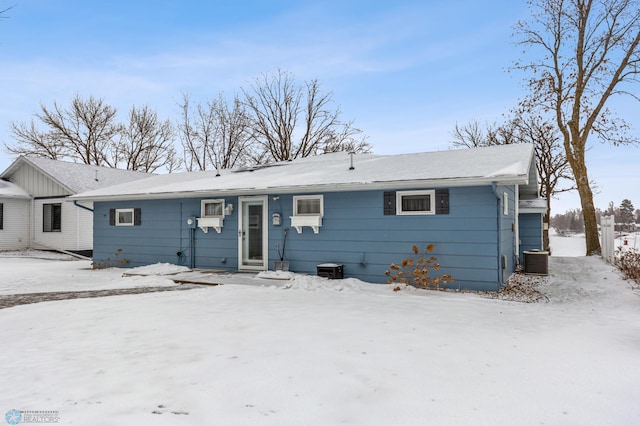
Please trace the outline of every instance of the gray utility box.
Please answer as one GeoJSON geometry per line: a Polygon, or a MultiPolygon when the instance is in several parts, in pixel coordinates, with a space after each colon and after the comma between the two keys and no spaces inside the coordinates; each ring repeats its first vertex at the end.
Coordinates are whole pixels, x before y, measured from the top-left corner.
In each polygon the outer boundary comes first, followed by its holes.
{"type": "Polygon", "coordinates": [[[545,251],[538,251],[535,250],[531,251],[524,251],[524,272],[527,274],[544,275],[548,275],[548,259],[549,253],[545,251]]]}
{"type": "Polygon", "coordinates": [[[317,275],[323,277],[331,279],[343,279],[343,264],[326,263],[324,264],[317,265],[317,275]]]}

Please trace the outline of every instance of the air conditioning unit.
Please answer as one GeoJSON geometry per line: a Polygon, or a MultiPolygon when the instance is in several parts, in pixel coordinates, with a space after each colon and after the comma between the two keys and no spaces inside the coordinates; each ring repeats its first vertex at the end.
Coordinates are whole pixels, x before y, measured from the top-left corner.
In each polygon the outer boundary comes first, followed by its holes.
{"type": "Polygon", "coordinates": [[[524,271],[526,274],[543,275],[548,275],[548,259],[549,253],[545,251],[539,251],[534,250],[530,251],[524,251],[524,271]]]}

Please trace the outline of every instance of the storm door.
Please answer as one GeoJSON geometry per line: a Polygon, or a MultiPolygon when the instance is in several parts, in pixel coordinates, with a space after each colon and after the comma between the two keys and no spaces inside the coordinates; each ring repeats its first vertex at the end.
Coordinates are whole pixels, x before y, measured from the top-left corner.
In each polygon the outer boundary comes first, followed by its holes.
{"type": "Polygon", "coordinates": [[[268,258],[267,250],[268,246],[267,232],[268,228],[267,215],[267,197],[259,196],[261,197],[240,197],[239,202],[240,208],[238,238],[239,240],[239,269],[252,270],[266,270],[268,258]]]}

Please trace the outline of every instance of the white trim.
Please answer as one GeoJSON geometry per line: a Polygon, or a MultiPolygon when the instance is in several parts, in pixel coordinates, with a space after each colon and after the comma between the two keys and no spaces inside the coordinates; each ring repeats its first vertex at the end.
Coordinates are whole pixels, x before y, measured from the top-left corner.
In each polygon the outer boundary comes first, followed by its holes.
{"type": "Polygon", "coordinates": [[[125,209],[115,209],[115,226],[134,226],[135,218],[135,213],[133,208],[127,208],[125,209]],[[131,221],[130,223],[126,222],[120,222],[120,215],[121,211],[123,213],[130,213],[131,215],[131,221]]]}
{"type": "Polygon", "coordinates": [[[435,190],[414,190],[410,191],[396,191],[396,215],[435,215],[436,211],[435,200],[435,190]],[[430,209],[425,211],[402,211],[402,197],[407,196],[412,196],[414,195],[428,195],[430,199],[430,209]]]}
{"type": "Polygon", "coordinates": [[[314,194],[312,195],[303,195],[293,196],[293,216],[290,216],[291,226],[296,229],[297,233],[299,234],[303,232],[303,227],[307,226],[312,228],[315,234],[319,234],[319,229],[322,225],[322,220],[324,213],[324,198],[322,194],[314,194]],[[298,213],[298,200],[319,200],[319,213],[298,213]]]}
{"type": "Polygon", "coordinates": [[[293,196],[293,208],[294,216],[318,216],[323,217],[324,213],[324,203],[322,194],[316,194],[312,195],[303,195],[293,196]],[[298,213],[298,200],[313,200],[318,198],[319,202],[319,213],[298,213]]]}
{"type": "Polygon", "coordinates": [[[508,194],[505,190],[505,192],[503,192],[502,202],[503,200],[503,215],[507,216],[509,213],[509,199],[508,194]]]}
{"type": "Polygon", "coordinates": [[[224,225],[225,209],[225,199],[202,199],[201,202],[201,217],[197,218],[197,225],[204,233],[208,233],[208,228],[211,227],[215,229],[218,234],[220,233],[224,225]],[[206,204],[221,204],[221,215],[206,215],[206,204]]]}
{"type": "Polygon", "coordinates": [[[495,183],[499,185],[527,184],[527,178],[518,176],[497,180],[494,178],[467,179],[463,178],[416,180],[362,183],[345,183],[291,186],[279,186],[259,188],[235,188],[220,190],[216,189],[150,193],[136,192],[125,194],[90,196],[74,195],[69,197],[70,200],[114,201],[160,199],[189,198],[193,197],[248,196],[259,191],[265,194],[300,193],[361,191],[368,190],[395,190],[399,187],[406,188],[422,188],[426,187],[439,188],[489,186],[495,183]]]}
{"type": "Polygon", "coordinates": [[[223,199],[205,199],[201,200],[201,217],[204,218],[218,218],[222,217],[222,219],[225,215],[225,200],[223,199]],[[219,215],[206,215],[206,204],[221,204],[221,214],[219,215]]]}
{"type": "Polygon", "coordinates": [[[514,207],[515,211],[514,215],[515,227],[514,231],[515,231],[514,237],[515,243],[515,255],[517,259],[519,259],[520,249],[519,215],[520,214],[519,209],[519,186],[515,184],[514,197],[514,207]]]}

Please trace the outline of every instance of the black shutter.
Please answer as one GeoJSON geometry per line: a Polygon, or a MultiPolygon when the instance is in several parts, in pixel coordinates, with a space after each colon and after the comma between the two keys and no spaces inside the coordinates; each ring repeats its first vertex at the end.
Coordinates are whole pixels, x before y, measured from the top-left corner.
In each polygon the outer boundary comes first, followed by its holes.
{"type": "Polygon", "coordinates": [[[435,191],[436,205],[436,214],[449,214],[449,189],[438,189],[435,191]]]}
{"type": "Polygon", "coordinates": [[[114,209],[110,209],[109,212],[109,225],[114,226],[115,226],[116,218],[116,210],[114,209]]]}
{"type": "Polygon", "coordinates": [[[384,215],[396,215],[396,192],[384,192],[383,200],[384,204],[383,207],[384,215]]]}
{"type": "Polygon", "coordinates": [[[138,226],[141,225],[141,209],[139,208],[135,208],[134,211],[134,226],[138,226]]]}
{"type": "Polygon", "coordinates": [[[0,203],[0,230],[4,229],[3,228],[3,205],[4,204],[0,203]]]}

